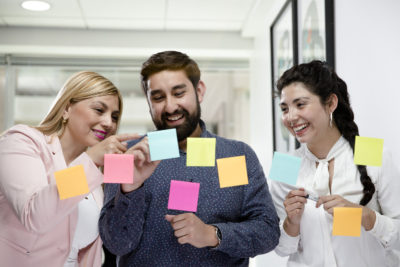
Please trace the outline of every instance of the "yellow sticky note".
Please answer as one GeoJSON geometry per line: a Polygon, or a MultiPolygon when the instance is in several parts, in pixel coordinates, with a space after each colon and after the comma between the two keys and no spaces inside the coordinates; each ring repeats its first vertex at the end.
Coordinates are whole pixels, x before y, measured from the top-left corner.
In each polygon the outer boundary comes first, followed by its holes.
{"type": "Polygon", "coordinates": [[[58,171],[54,173],[55,178],[59,194],[61,200],[73,197],[84,194],[89,193],[89,189],[83,165],[79,165],[58,171]]]}
{"type": "Polygon", "coordinates": [[[187,166],[215,166],[215,161],[216,139],[214,138],[187,138],[187,166]]]}
{"type": "Polygon", "coordinates": [[[244,185],[248,184],[248,179],[246,163],[245,156],[236,156],[238,157],[233,157],[217,159],[218,174],[219,176],[220,188],[235,186],[244,185]]]}
{"type": "Polygon", "coordinates": [[[383,143],[383,139],[356,136],[355,140],[354,163],[358,165],[379,166],[383,165],[382,164],[383,143]]]}
{"type": "Polygon", "coordinates": [[[333,221],[333,227],[332,234],[342,236],[360,236],[361,232],[362,208],[338,207],[334,208],[333,221]]]}

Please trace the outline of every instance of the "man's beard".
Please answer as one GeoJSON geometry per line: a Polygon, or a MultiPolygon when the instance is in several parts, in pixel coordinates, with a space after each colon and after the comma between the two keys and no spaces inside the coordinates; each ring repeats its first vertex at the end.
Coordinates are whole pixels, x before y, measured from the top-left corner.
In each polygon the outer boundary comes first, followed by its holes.
{"type": "Polygon", "coordinates": [[[172,114],[165,112],[161,115],[161,120],[155,120],[152,115],[152,119],[155,125],[158,130],[163,130],[172,128],[176,128],[178,141],[180,142],[190,136],[194,131],[199,123],[201,114],[200,102],[196,99],[197,105],[195,113],[191,114],[185,109],[181,109],[177,110],[172,114]],[[167,117],[175,115],[180,115],[183,114],[184,122],[180,125],[176,127],[171,127],[167,125],[167,117]]]}

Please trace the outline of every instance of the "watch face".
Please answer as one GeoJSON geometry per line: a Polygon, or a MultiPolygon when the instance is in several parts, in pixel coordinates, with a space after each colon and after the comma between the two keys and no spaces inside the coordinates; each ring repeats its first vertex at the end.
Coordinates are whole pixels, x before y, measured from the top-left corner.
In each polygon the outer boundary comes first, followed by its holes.
{"type": "Polygon", "coordinates": [[[222,240],[222,234],[219,228],[217,228],[217,231],[216,231],[218,239],[221,240],[222,240]]]}

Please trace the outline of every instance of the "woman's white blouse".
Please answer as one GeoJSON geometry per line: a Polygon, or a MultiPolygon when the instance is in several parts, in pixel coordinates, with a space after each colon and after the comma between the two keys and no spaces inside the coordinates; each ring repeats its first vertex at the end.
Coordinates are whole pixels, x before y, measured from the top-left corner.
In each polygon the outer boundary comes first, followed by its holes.
{"type": "MultiPolygon", "coordinates": [[[[375,186],[375,193],[367,206],[376,212],[376,221],[372,230],[366,231],[362,226],[361,237],[332,236],[332,216],[325,211],[322,206],[315,208],[316,202],[308,199],[301,221],[299,237],[291,237],[285,232],[282,225],[286,215],[283,202],[288,193],[293,187],[274,181],[270,181],[270,189],[281,223],[281,235],[279,245],[275,248],[276,253],[282,256],[289,256],[288,266],[347,266],[351,267],[366,266],[400,266],[400,171],[392,162],[391,155],[384,150],[382,167],[367,167],[368,174],[375,186]]],[[[363,187],[360,181],[360,175],[353,160],[353,151],[347,141],[342,136],[331,150],[336,149],[334,164],[334,172],[330,194],[339,195],[351,202],[359,204],[363,194],[363,187]]],[[[315,185],[317,169],[315,158],[308,149],[306,145],[302,145],[296,152],[296,156],[303,158],[296,187],[303,187],[310,193],[321,196],[321,184],[315,185]]],[[[329,194],[329,186],[326,180],[327,194],[329,194]]]]}
{"type": "Polygon", "coordinates": [[[71,250],[64,267],[74,267],[78,266],[78,256],[79,250],[84,248],[90,244],[96,239],[99,234],[98,229],[98,222],[100,214],[100,210],[91,192],[85,199],[81,200],[78,206],[78,220],[72,244],[71,250]]]}

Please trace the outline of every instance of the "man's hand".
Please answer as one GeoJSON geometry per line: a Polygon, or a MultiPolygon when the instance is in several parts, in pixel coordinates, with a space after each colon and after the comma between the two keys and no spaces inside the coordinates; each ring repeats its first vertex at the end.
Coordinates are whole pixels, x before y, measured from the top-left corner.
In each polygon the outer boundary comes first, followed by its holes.
{"type": "Polygon", "coordinates": [[[190,244],[197,248],[209,247],[213,247],[218,246],[219,242],[216,235],[215,227],[211,225],[207,225],[196,216],[192,213],[186,213],[178,215],[166,215],[165,218],[171,225],[174,230],[174,233],[178,240],[179,244],[190,244]]]}
{"type": "Polygon", "coordinates": [[[149,178],[156,168],[161,161],[151,161],[150,156],[148,141],[147,136],[139,142],[127,150],[125,154],[134,154],[134,163],[135,167],[134,174],[134,179],[133,184],[121,184],[122,192],[127,193],[133,191],[142,186],[145,180],[149,178]]]}

